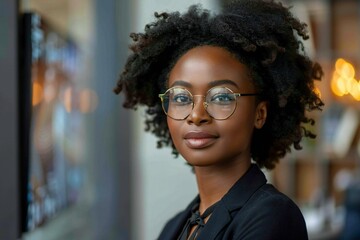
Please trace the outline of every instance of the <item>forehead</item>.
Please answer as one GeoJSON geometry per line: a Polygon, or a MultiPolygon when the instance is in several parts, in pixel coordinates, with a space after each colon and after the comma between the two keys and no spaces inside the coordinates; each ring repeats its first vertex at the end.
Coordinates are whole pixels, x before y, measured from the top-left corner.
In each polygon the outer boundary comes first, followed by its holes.
{"type": "Polygon", "coordinates": [[[218,82],[222,85],[226,85],[223,80],[229,80],[235,83],[233,84],[239,88],[252,89],[253,85],[250,76],[250,72],[247,66],[242,63],[231,53],[227,50],[223,48],[215,46],[200,46],[189,50],[179,58],[170,72],[168,82],[169,88],[175,85],[179,82],[185,82],[189,88],[205,87],[212,85],[213,87],[213,82],[218,82]]]}

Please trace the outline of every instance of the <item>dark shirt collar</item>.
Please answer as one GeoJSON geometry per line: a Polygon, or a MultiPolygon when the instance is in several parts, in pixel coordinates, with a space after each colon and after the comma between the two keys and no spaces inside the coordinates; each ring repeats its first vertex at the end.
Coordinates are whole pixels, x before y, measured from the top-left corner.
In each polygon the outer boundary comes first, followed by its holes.
{"type": "Polygon", "coordinates": [[[230,212],[242,207],[255,192],[262,186],[267,182],[266,178],[264,174],[256,164],[252,164],[248,170],[230,189],[224,196],[221,201],[223,202],[223,206],[225,206],[230,212]]]}
{"type": "Polygon", "coordinates": [[[252,164],[248,170],[230,189],[219,202],[214,211],[212,215],[206,224],[201,234],[199,235],[198,240],[214,239],[219,233],[232,219],[231,212],[242,208],[255,192],[262,186],[266,184],[266,180],[265,176],[256,164],[252,164]]]}
{"type": "MultiPolygon", "coordinates": [[[[223,201],[222,205],[226,207],[230,212],[237,209],[242,207],[253,194],[262,186],[267,182],[266,178],[264,174],[256,164],[251,164],[251,165],[244,175],[235,183],[223,197],[220,201],[223,201]]],[[[200,202],[199,194],[187,207],[187,211],[191,211],[192,207],[200,202]]]]}
{"type": "MultiPolygon", "coordinates": [[[[213,213],[202,232],[199,236],[198,240],[213,239],[226,224],[231,221],[231,212],[240,208],[246,204],[246,203],[257,190],[266,183],[266,177],[256,164],[252,164],[248,170],[230,189],[219,202],[215,208],[213,213]]],[[[184,211],[180,213],[168,223],[165,227],[166,230],[161,233],[159,240],[168,239],[177,239],[187,220],[191,215],[191,211],[194,205],[198,204],[200,201],[199,194],[188,206],[184,211]]]]}

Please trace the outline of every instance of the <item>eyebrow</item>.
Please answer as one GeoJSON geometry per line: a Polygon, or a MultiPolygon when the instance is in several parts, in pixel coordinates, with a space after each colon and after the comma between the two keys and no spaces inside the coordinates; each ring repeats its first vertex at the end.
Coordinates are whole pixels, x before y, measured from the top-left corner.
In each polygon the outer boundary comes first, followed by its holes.
{"type": "Polygon", "coordinates": [[[210,88],[213,87],[221,85],[232,85],[236,87],[238,87],[238,86],[234,81],[227,79],[223,79],[221,80],[216,80],[209,83],[208,84],[210,88]]]}
{"type": "MultiPolygon", "coordinates": [[[[211,82],[208,83],[208,85],[210,88],[221,85],[232,85],[236,87],[238,87],[238,86],[234,81],[227,79],[222,79],[220,80],[215,80],[211,82]]],[[[174,82],[170,87],[178,86],[182,86],[187,88],[191,88],[193,86],[190,83],[182,80],[178,80],[174,82]]]]}
{"type": "Polygon", "coordinates": [[[193,85],[188,82],[182,80],[178,80],[174,82],[170,87],[179,86],[188,87],[186,88],[191,88],[192,86],[193,85]]]}

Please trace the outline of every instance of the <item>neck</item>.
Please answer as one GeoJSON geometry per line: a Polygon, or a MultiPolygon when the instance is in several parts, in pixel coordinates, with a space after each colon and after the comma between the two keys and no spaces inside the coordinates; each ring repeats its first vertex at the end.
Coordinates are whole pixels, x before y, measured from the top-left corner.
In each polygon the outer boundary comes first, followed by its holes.
{"type": "Polygon", "coordinates": [[[249,160],[236,162],[233,164],[229,164],[226,166],[205,166],[198,166],[194,167],[196,176],[200,199],[201,199],[199,209],[200,213],[202,213],[209,207],[221,199],[229,190],[245,173],[249,168],[251,164],[250,158],[249,160]]]}

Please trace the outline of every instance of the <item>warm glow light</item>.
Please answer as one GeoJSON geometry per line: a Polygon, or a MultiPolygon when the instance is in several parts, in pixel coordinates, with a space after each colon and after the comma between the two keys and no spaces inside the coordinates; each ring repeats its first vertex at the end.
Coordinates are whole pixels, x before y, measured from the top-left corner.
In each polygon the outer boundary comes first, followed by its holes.
{"type": "Polygon", "coordinates": [[[349,63],[345,61],[346,60],[340,58],[340,59],[337,60],[335,64],[336,72],[344,78],[349,79],[350,79],[354,78],[355,74],[355,70],[353,66],[349,63]]]}
{"type": "Polygon", "coordinates": [[[340,77],[338,78],[337,79],[337,88],[341,91],[343,95],[348,94],[347,86],[347,82],[348,82],[346,78],[340,77]]]}
{"type": "Polygon", "coordinates": [[[334,94],[338,96],[343,96],[344,94],[342,90],[341,91],[341,86],[339,89],[338,83],[339,75],[335,72],[334,71],[333,77],[331,81],[331,88],[334,94]]]}
{"type": "Polygon", "coordinates": [[[360,101],[360,82],[355,79],[355,70],[353,66],[353,65],[341,58],[340,58],[336,61],[335,66],[335,71],[333,75],[333,77],[331,81],[331,88],[334,94],[338,96],[342,96],[350,93],[357,101],[360,101]]]}
{"type": "Polygon", "coordinates": [[[349,92],[350,92],[350,93],[354,98],[355,100],[360,101],[360,82],[356,82],[355,80],[355,82],[349,92]]]}
{"type": "Polygon", "coordinates": [[[340,75],[342,67],[346,62],[343,58],[339,58],[339,60],[338,58],[335,64],[335,69],[340,75]]]}
{"type": "Polygon", "coordinates": [[[35,106],[37,105],[42,101],[43,97],[43,88],[40,83],[39,83],[36,81],[33,82],[32,91],[32,105],[35,106]]]}
{"type": "Polygon", "coordinates": [[[83,89],[80,93],[80,98],[79,107],[81,112],[84,113],[88,113],[93,112],[96,108],[98,104],[98,97],[95,91],[94,91],[90,89],[83,89]]]}

